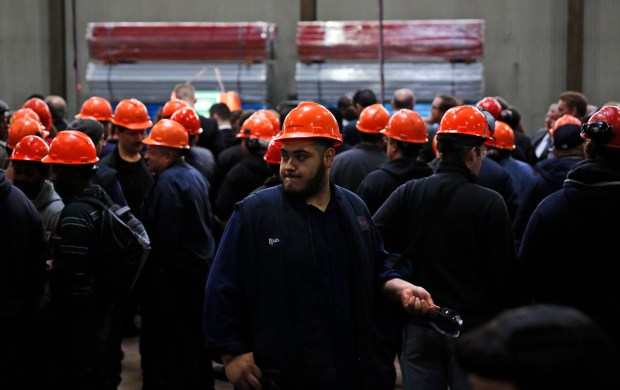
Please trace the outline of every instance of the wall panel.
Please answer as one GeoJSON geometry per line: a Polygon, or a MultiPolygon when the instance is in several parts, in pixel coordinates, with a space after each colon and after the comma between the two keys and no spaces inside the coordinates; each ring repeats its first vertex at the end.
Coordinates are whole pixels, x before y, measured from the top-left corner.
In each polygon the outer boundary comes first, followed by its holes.
{"type": "MultiPolygon", "coordinates": [[[[521,110],[527,131],[532,132],[542,124],[547,107],[564,88],[566,71],[566,13],[568,0],[523,1],[453,0],[384,0],[384,19],[428,19],[481,18],[486,20],[486,35],[484,64],[486,95],[502,95],[521,110]]],[[[273,66],[274,83],[270,87],[269,94],[275,102],[295,96],[294,76],[296,59],[295,35],[300,6],[300,0],[223,1],[207,0],[133,0],[129,1],[65,0],[67,58],[66,63],[67,99],[71,116],[88,93],[83,80],[88,57],[84,35],[88,21],[268,21],[277,23],[277,51],[273,66]],[[74,20],[77,31],[77,79],[73,66],[74,53],[71,33],[74,20]],[[80,83],[84,88],[78,95],[74,87],[80,83]],[[72,17],[72,4],[76,5],[76,19],[72,17]]],[[[62,29],[50,26],[49,7],[60,0],[21,0],[4,7],[0,17],[0,72],[0,97],[14,107],[19,106],[30,93],[49,94],[54,75],[50,62],[50,34],[62,34],[62,29]]],[[[620,33],[620,26],[615,20],[620,13],[620,2],[613,0],[585,0],[584,67],[584,92],[592,103],[599,105],[610,100],[620,100],[620,83],[615,71],[620,56],[615,39],[620,33]]],[[[336,1],[316,0],[318,20],[372,20],[378,17],[378,1],[340,0],[336,1]]]]}

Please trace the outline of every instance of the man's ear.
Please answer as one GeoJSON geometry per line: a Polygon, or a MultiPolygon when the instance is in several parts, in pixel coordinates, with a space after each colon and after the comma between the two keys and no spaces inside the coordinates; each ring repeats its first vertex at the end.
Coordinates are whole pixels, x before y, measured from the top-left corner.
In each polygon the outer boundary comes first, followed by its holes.
{"type": "Polygon", "coordinates": [[[333,148],[328,148],[325,152],[323,157],[326,168],[330,168],[333,162],[335,155],[335,149],[333,148]]]}
{"type": "Polygon", "coordinates": [[[388,148],[393,148],[394,152],[397,152],[399,149],[399,143],[394,140],[391,138],[384,142],[388,148]]]}
{"type": "Polygon", "coordinates": [[[481,153],[480,148],[474,147],[470,147],[472,148],[469,148],[466,155],[466,160],[465,158],[467,165],[472,164],[479,155],[481,153]]]}

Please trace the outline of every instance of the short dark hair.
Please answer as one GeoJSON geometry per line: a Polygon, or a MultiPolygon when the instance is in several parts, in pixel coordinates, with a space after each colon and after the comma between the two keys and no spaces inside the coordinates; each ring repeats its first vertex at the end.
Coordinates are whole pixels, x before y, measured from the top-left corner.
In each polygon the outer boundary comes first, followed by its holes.
{"type": "Polygon", "coordinates": [[[42,177],[47,178],[49,178],[49,175],[51,164],[49,164],[43,163],[39,161],[19,160],[15,160],[11,162],[16,167],[20,165],[26,167],[33,167],[38,170],[42,177]]]}
{"type": "Polygon", "coordinates": [[[343,95],[338,99],[337,104],[337,108],[340,109],[351,106],[353,104],[350,96],[348,95],[343,95]]]}
{"type": "Polygon", "coordinates": [[[586,158],[599,160],[606,161],[616,164],[620,164],[620,149],[616,148],[612,148],[593,142],[586,142],[585,149],[585,154],[586,158]]]}
{"type": "MultiPolygon", "coordinates": [[[[336,107],[331,106],[333,107],[327,107],[327,108],[334,116],[338,125],[340,133],[342,133],[343,125],[343,117],[341,111],[336,107]]],[[[283,123],[283,121],[280,122],[283,123]]]]}
{"type": "Polygon", "coordinates": [[[333,140],[326,138],[312,138],[315,148],[321,153],[325,153],[328,149],[333,148],[334,148],[334,140],[333,140]]]}
{"type": "Polygon", "coordinates": [[[499,120],[509,125],[513,131],[518,131],[518,128],[521,121],[521,116],[517,108],[513,106],[508,106],[500,112],[499,120]]]}
{"type": "Polygon", "coordinates": [[[437,149],[441,154],[441,160],[453,159],[461,161],[465,161],[468,150],[474,147],[480,147],[485,142],[485,138],[470,135],[460,134],[437,134],[437,149]]]}
{"type": "Polygon", "coordinates": [[[51,164],[52,168],[57,170],[60,169],[67,171],[67,170],[71,172],[71,174],[76,176],[82,180],[88,180],[92,178],[95,174],[97,166],[96,164],[83,164],[79,165],[67,164],[59,164],[55,163],[51,164]]]}
{"type": "Polygon", "coordinates": [[[508,382],[523,390],[556,388],[561,389],[590,389],[618,388],[620,380],[615,370],[619,363],[618,353],[610,339],[592,319],[574,307],[545,304],[525,306],[504,311],[487,323],[467,333],[456,342],[455,355],[457,363],[467,372],[480,376],[508,382]]]}
{"type": "Polygon", "coordinates": [[[212,118],[213,117],[215,113],[220,119],[225,120],[230,120],[231,114],[231,112],[228,106],[224,103],[214,103],[209,109],[209,114],[212,118]]]}
{"type": "Polygon", "coordinates": [[[383,134],[379,133],[364,133],[366,132],[359,131],[359,135],[362,142],[373,143],[374,143],[378,141],[383,138],[383,134]]]}
{"type": "Polygon", "coordinates": [[[402,155],[409,158],[416,159],[419,157],[420,153],[424,144],[415,143],[400,141],[395,139],[391,139],[391,142],[395,142],[398,146],[398,150],[400,151],[402,155]]]}
{"type": "Polygon", "coordinates": [[[104,129],[103,125],[98,121],[94,119],[86,118],[82,118],[75,120],[68,125],[68,129],[76,130],[84,133],[89,136],[95,145],[100,142],[101,138],[103,137],[104,129]]]}
{"type": "Polygon", "coordinates": [[[377,104],[377,99],[375,93],[369,89],[364,88],[356,91],[353,97],[352,101],[354,105],[358,104],[364,107],[367,107],[373,104],[377,104]]]}
{"type": "Polygon", "coordinates": [[[455,96],[447,94],[439,94],[435,97],[439,97],[441,99],[441,103],[439,107],[440,112],[444,112],[444,113],[449,110],[449,109],[457,106],[460,105],[459,101],[455,96]]]}
{"type": "Polygon", "coordinates": [[[559,94],[559,99],[565,102],[567,106],[571,109],[576,108],[576,116],[581,119],[586,115],[587,111],[587,100],[584,94],[576,91],[566,91],[559,94]]]}

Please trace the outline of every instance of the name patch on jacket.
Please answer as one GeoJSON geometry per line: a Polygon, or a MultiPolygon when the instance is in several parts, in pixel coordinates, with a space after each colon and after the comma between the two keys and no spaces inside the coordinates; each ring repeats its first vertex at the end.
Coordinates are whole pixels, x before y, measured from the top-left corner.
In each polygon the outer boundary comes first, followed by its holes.
{"type": "Polygon", "coordinates": [[[285,245],[285,238],[281,236],[273,235],[274,236],[269,236],[264,239],[264,245],[262,246],[269,248],[274,248],[279,247],[285,245]]]}
{"type": "Polygon", "coordinates": [[[368,222],[365,216],[357,216],[358,223],[362,231],[369,231],[370,229],[369,223],[368,222]]]}

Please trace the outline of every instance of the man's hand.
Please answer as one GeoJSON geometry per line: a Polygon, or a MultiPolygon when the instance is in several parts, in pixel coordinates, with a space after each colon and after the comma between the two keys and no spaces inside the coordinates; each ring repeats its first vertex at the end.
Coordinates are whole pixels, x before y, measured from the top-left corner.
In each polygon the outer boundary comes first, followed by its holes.
{"type": "Polygon", "coordinates": [[[226,355],[222,356],[222,360],[224,364],[226,375],[229,381],[236,387],[245,390],[257,389],[260,390],[261,388],[259,381],[262,375],[261,371],[258,366],[254,363],[253,353],[249,352],[241,355],[236,356],[226,355]]]}
{"type": "Polygon", "coordinates": [[[438,309],[439,307],[433,303],[432,297],[430,295],[424,288],[412,285],[403,289],[400,293],[401,302],[406,311],[410,314],[416,316],[430,316],[432,312],[438,309]]]}
{"type": "Polygon", "coordinates": [[[401,279],[396,278],[387,281],[384,286],[384,293],[387,298],[393,300],[400,300],[404,308],[409,314],[417,316],[429,316],[439,308],[433,301],[431,295],[423,288],[412,284],[401,279]]]}

